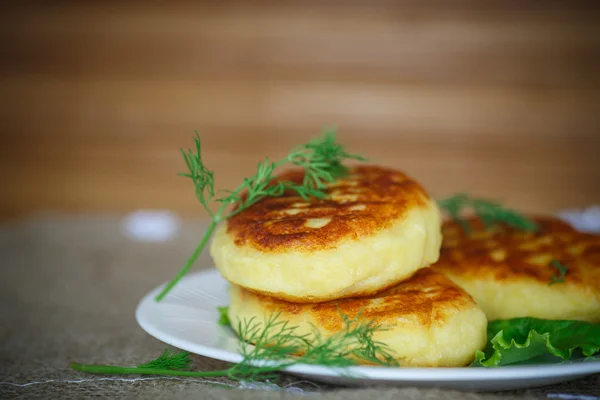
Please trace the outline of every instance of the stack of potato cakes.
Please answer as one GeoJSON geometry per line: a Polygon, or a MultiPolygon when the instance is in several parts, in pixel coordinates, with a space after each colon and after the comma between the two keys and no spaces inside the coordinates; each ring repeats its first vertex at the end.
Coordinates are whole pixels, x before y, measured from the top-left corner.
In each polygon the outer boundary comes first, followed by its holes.
{"type": "MultiPolygon", "coordinates": [[[[217,230],[210,252],[222,275],[231,282],[229,316],[232,321],[256,317],[261,319],[277,311],[281,318],[296,327],[299,334],[311,332],[314,326],[325,338],[342,330],[342,314],[352,318],[360,313],[361,317],[384,325],[389,329],[377,333],[374,339],[388,345],[402,366],[464,366],[472,361],[476,350],[483,348],[486,342],[487,318],[468,293],[442,274],[427,267],[438,260],[441,244],[441,217],[436,204],[418,183],[398,171],[375,166],[353,167],[346,176],[327,186],[327,198],[307,201],[292,193],[277,197],[268,197],[228,220],[217,230]]],[[[291,170],[277,179],[301,184],[304,177],[301,170],[291,170]]]]}

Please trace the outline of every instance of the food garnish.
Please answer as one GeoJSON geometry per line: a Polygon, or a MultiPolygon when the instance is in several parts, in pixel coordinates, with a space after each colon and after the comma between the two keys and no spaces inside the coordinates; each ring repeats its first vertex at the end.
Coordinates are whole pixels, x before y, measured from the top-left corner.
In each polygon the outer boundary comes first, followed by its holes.
{"type": "Polygon", "coordinates": [[[217,310],[219,313],[219,317],[218,321],[219,325],[224,326],[230,326],[231,322],[228,316],[228,312],[229,308],[228,306],[219,306],[218,305],[217,310]]]}
{"type": "Polygon", "coordinates": [[[216,197],[214,172],[208,169],[202,161],[200,137],[196,131],[195,144],[195,151],[180,149],[189,171],[180,175],[191,179],[198,199],[210,217],[211,221],[201,241],[185,265],[179,272],[165,287],[155,299],[160,302],[189,270],[205,248],[217,224],[247,209],[267,196],[278,197],[290,189],[306,200],[312,197],[321,199],[326,197],[326,184],[334,181],[345,174],[347,169],[342,163],[349,159],[362,161],[366,159],[359,155],[347,153],[342,145],[335,141],[335,130],[326,130],[321,137],[305,144],[294,147],[285,158],[275,162],[266,159],[258,164],[257,171],[253,176],[244,179],[238,187],[221,197],[216,197]],[[292,166],[302,168],[305,173],[302,185],[291,182],[277,180],[274,172],[283,166],[292,166]],[[221,204],[214,213],[209,206],[215,202],[221,204]]]}
{"type": "Polygon", "coordinates": [[[243,358],[240,362],[224,370],[208,371],[190,371],[191,361],[189,352],[170,352],[166,350],[159,358],[136,367],[94,365],[71,363],[71,368],[77,371],[101,374],[118,374],[161,375],[191,377],[227,377],[234,380],[253,381],[273,380],[277,378],[276,372],[296,364],[316,364],[336,368],[340,368],[367,363],[385,366],[394,366],[398,364],[386,345],[372,339],[375,333],[384,331],[386,327],[361,318],[359,313],[354,319],[340,313],[343,323],[343,330],[326,339],[315,330],[312,334],[300,335],[295,334],[296,326],[290,326],[287,322],[279,320],[280,313],[273,313],[261,323],[254,319],[238,321],[237,330],[241,338],[239,350],[243,358]]]}
{"type": "MultiPolygon", "coordinates": [[[[207,371],[190,371],[191,363],[190,353],[165,350],[161,356],[147,363],[134,367],[80,364],[71,362],[71,368],[77,371],[100,374],[143,375],[158,375],[188,377],[227,377],[234,380],[254,381],[277,380],[277,373],[288,367],[298,364],[315,364],[338,368],[342,368],[367,363],[390,367],[398,365],[387,346],[373,339],[375,333],[385,331],[386,327],[360,318],[360,314],[352,319],[341,313],[344,328],[332,337],[324,338],[316,332],[306,335],[295,335],[295,327],[279,320],[279,313],[273,313],[261,323],[254,319],[239,321],[237,330],[240,334],[240,352],[243,357],[241,362],[223,370],[207,371]]],[[[477,351],[472,367],[491,367],[562,362],[576,356],[591,359],[600,352],[600,324],[580,321],[549,320],[528,318],[491,321],[488,325],[488,344],[483,351],[477,351]]]]}
{"type": "Polygon", "coordinates": [[[488,323],[488,344],[484,350],[477,352],[474,366],[494,367],[508,365],[539,363],[556,363],[571,359],[574,354],[587,357],[592,357],[600,351],[600,324],[581,321],[563,320],[549,320],[526,317],[507,320],[496,320],[488,323]]]}
{"type": "Polygon", "coordinates": [[[469,224],[463,217],[466,211],[472,211],[488,228],[493,225],[499,223],[503,223],[517,229],[528,232],[537,232],[540,228],[534,221],[513,210],[503,207],[500,203],[486,199],[472,197],[464,193],[460,193],[440,200],[439,199],[438,204],[445,213],[463,228],[466,233],[471,234],[471,228],[469,224]]]}
{"type": "Polygon", "coordinates": [[[550,286],[556,283],[564,283],[566,274],[568,271],[568,267],[559,262],[559,261],[555,259],[553,260],[552,260],[550,264],[557,269],[558,269],[560,275],[558,277],[554,275],[552,277],[551,275],[551,280],[548,284],[548,286],[550,286]]]}

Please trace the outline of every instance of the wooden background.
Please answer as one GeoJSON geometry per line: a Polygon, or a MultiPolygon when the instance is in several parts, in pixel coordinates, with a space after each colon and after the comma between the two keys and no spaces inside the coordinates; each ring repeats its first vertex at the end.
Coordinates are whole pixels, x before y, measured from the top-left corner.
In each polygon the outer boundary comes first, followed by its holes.
{"type": "Polygon", "coordinates": [[[340,139],[353,151],[362,153],[379,162],[407,170],[437,196],[464,190],[505,200],[511,205],[527,210],[550,211],[600,202],[600,12],[596,2],[510,1],[496,2],[328,1],[290,2],[277,1],[244,3],[220,2],[218,7],[199,2],[81,2],[21,3],[2,9],[0,55],[0,217],[18,217],[39,210],[74,212],[123,212],[140,208],[172,209],[187,215],[201,213],[189,182],[174,175],[184,167],[177,149],[189,146],[195,129],[201,133],[206,151],[205,160],[216,172],[219,187],[231,188],[252,171],[260,158],[283,156],[290,147],[318,134],[323,125],[338,125],[340,139]]]}

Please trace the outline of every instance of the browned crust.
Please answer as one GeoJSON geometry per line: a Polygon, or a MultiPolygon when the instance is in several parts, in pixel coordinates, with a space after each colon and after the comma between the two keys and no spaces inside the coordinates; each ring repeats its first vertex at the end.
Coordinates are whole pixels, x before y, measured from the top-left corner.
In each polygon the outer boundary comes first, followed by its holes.
{"type": "Polygon", "coordinates": [[[426,328],[434,324],[439,325],[455,310],[476,307],[475,302],[466,292],[443,275],[426,267],[419,271],[410,279],[403,282],[376,295],[356,298],[334,300],[322,303],[306,304],[293,303],[254,293],[240,287],[241,300],[252,297],[258,298],[268,312],[281,312],[285,320],[285,315],[296,315],[300,313],[308,313],[316,321],[317,325],[331,332],[339,331],[342,327],[340,312],[354,318],[360,311],[362,318],[386,325],[396,325],[398,318],[415,318],[421,326],[426,328]]]}
{"type": "MultiPolygon", "coordinates": [[[[227,232],[238,246],[249,246],[265,252],[296,251],[312,251],[335,248],[341,241],[366,237],[389,227],[397,220],[402,218],[410,208],[424,206],[429,197],[421,186],[402,172],[376,166],[361,166],[351,168],[349,175],[335,182],[326,189],[331,198],[321,200],[313,198],[308,203],[294,193],[286,193],[280,197],[268,197],[227,221],[227,232]],[[307,219],[328,218],[331,220],[324,226],[317,229],[305,226],[307,219]],[[284,210],[299,209],[297,214],[291,215],[284,210]]],[[[303,170],[291,170],[279,176],[279,179],[301,183],[303,179],[303,170]]]]}
{"type": "Polygon", "coordinates": [[[568,270],[563,287],[577,286],[594,292],[600,297],[600,236],[578,232],[564,222],[552,217],[534,217],[542,229],[537,233],[526,233],[500,224],[487,231],[480,221],[474,218],[469,219],[474,231],[468,236],[456,222],[445,222],[442,227],[443,242],[439,261],[434,265],[435,269],[463,279],[493,279],[497,281],[527,281],[548,284],[553,275],[559,276],[559,271],[549,263],[554,259],[567,266],[568,270]],[[499,259],[497,254],[505,251],[506,258],[499,259]]]}

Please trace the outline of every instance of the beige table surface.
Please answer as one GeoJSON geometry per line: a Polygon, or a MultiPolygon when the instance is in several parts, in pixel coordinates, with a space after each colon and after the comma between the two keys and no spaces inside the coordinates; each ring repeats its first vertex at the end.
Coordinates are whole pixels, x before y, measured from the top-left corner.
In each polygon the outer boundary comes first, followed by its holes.
{"type": "MultiPolygon", "coordinates": [[[[0,398],[30,398],[139,397],[143,398],[256,399],[306,398],[315,399],[359,399],[437,398],[452,399],[537,398],[553,397],[589,399],[600,395],[600,375],[569,383],[524,392],[472,393],[403,387],[351,389],[322,386],[284,376],[280,385],[287,386],[286,390],[242,388],[235,382],[220,380],[223,386],[197,379],[167,379],[155,377],[143,380],[118,377],[105,377],[78,373],[68,369],[69,362],[127,365],[139,364],[157,356],[166,347],[139,328],[134,319],[134,310],[141,297],[150,289],[171,277],[185,261],[199,240],[205,225],[204,221],[187,221],[173,240],[159,244],[136,242],[122,234],[120,219],[116,217],[41,215],[22,221],[0,225],[0,307],[2,322],[0,326],[0,398]]],[[[201,370],[224,368],[225,363],[194,355],[194,369],[201,370]]],[[[210,266],[210,259],[205,255],[197,265],[210,266]]]]}

